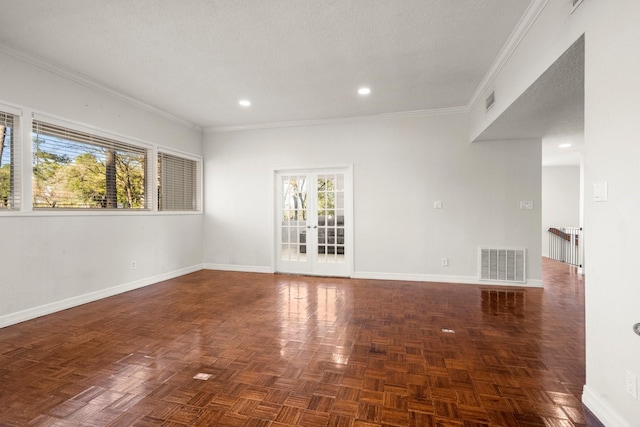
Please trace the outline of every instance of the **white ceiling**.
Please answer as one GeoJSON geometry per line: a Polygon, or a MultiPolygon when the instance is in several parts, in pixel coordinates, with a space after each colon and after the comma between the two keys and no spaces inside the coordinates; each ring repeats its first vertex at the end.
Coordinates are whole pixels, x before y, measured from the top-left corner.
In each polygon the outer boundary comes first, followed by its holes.
{"type": "Polygon", "coordinates": [[[0,41],[5,51],[17,52],[72,73],[82,79],[139,101],[202,128],[215,129],[295,121],[320,120],[468,106],[473,95],[526,11],[532,0],[149,0],[0,0],[0,41]],[[355,92],[361,85],[369,85],[373,92],[367,97],[359,97],[355,92]],[[238,106],[240,98],[249,98],[253,104],[249,109],[238,106]]]}

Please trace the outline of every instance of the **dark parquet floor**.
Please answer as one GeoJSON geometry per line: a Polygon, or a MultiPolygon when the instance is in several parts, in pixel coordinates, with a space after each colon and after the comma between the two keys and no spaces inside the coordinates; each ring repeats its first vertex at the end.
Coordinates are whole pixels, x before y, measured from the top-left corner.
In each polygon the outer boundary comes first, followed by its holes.
{"type": "Polygon", "coordinates": [[[0,426],[314,426],[359,427],[388,426],[484,426],[559,427],[600,425],[579,401],[585,379],[584,338],[584,298],[582,277],[572,267],[544,259],[544,289],[300,277],[295,276],[203,271],[16,325],[0,329],[0,426]]]}

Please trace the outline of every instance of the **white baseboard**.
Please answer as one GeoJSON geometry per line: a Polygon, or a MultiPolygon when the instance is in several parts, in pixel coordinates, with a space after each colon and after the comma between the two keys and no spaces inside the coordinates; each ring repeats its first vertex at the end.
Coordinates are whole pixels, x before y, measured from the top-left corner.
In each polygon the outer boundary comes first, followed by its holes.
{"type": "Polygon", "coordinates": [[[383,280],[400,281],[410,281],[433,282],[460,283],[471,283],[471,280],[475,280],[477,279],[465,276],[430,275],[426,274],[386,273],[388,272],[372,272],[356,271],[353,277],[357,279],[383,280]]]}
{"type": "MultiPolygon", "coordinates": [[[[527,287],[542,287],[542,280],[529,280],[525,283],[480,281],[476,276],[461,276],[439,275],[372,272],[354,272],[353,278],[358,279],[386,280],[397,281],[443,282],[446,283],[458,283],[480,285],[503,286],[516,287],[514,286],[527,287]]],[[[271,274],[276,273],[272,267],[225,264],[204,263],[203,268],[209,270],[261,273],[271,274]]]]}
{"type": "Polygon", "coordinates": [[[481,285],[520,287],[542,287],[542,280],[531,279],[524,283],[500,282],[484,281],[480,280],[475,276],[432,275],[430,274],[411,274],[395,273],[373,272],[355,272],[353,277],[359,279],[385,280],[400,281],[415,281],[426,282],[455,283],[481,285]]]}
{"type": "Polygon", "coordinates": [[[631,427],[633,426],[626,421],[613,409],[596,394],[586,385],[583,388],[582,402],[606,427],[631,427]]]}
{"type": "Polygon", "coordinates": [[[128,283],[123,284],[70,298],[46,304],[6,315],[0,316],[0,328],[12,325],[53,313],[112,296],[147,286],[166,280],[172,279],[187,274],[204,269],[202,265],[196,265],[190,267],[184,268],[128,283]]]}
{"type": "Polygon", "coordinates": [[[245,272],[260,273],[273,274],[274,272],[273,268],[269,267],[261,266],[235,265],[229,264],[221,264],[205,263],[203,266],[204,269],[211,270],[231,271],[238,272],[245,272]]]}

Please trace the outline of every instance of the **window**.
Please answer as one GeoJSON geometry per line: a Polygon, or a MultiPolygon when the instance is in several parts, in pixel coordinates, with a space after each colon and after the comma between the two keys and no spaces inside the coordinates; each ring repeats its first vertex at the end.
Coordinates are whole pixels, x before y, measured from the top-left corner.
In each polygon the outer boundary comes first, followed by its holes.
{"type": "Polygon", "coordinates": [[[19,178],[20,178],[20,163],[18,154],[19,146],[19,132],[16,131],[16,117],[12,114],[0,111],[0,210],[11,209],[18,209],[20,205],[19,178]]]}
{"type": "Polygon", "coordinates": [[[201,207],[200,187],[201,165],[200,161],[185,158],[162,152],[158,152],[158,210],[163,211],[199,211],[201,207]]]}
{"type": "Polygon", "coordinates": [[[81,209],[126,209],[135,210],[148,208],[148,197],[146,197],[147,149],[118,141],[35,120],[33,126],[33,209],[50,208],[81,209]]]}

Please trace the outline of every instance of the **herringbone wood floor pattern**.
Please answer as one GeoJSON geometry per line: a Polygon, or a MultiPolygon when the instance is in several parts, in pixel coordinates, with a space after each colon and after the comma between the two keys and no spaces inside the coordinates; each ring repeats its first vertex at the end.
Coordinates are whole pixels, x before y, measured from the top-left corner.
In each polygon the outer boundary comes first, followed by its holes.
{"type": "Polygon", "coordinates": [[[544,259],[544,290],[448,284],[374,281],[203,271],[0,330],[0,426],[329,426],[362,427],[385,426],[572,426],[599,425],[579,401],[584,381],[584,299],[582,278],[572,267],[544,259]],[[207,380],[193,378],[199,373],[210,376],[207,380]]]}

